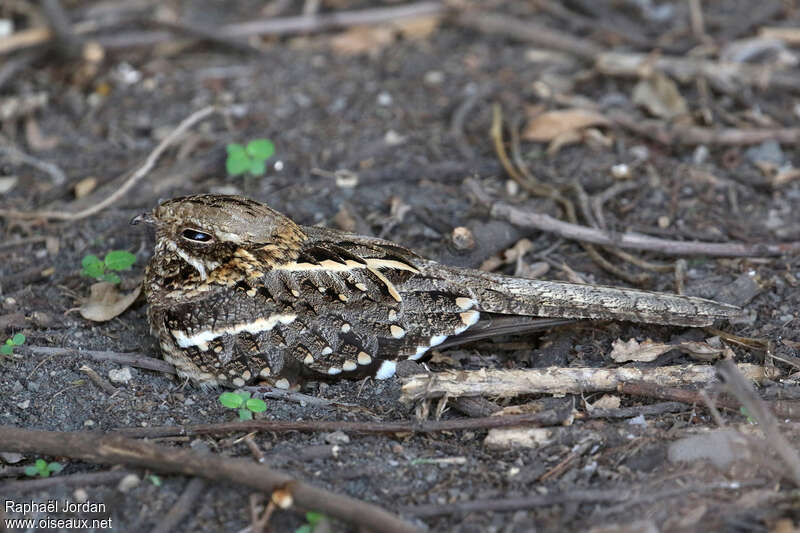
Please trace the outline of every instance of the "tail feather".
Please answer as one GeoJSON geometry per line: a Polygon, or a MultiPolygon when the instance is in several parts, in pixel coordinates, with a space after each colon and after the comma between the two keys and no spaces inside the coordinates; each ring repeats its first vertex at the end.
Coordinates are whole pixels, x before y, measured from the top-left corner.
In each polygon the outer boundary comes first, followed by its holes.
{"type": "Polygon", "coordinates": [[[701,298],[633,289],[525,279],[477,271],[468,271],[463,274],[474,281],[467,286],[475,287],[475,297],[478,302],[478,310],[493,313],[566,318],[616,320],[679,326],[709,326],[719,319],[731,319],[741,316],[742,310],[738,307],[701,298]]]}

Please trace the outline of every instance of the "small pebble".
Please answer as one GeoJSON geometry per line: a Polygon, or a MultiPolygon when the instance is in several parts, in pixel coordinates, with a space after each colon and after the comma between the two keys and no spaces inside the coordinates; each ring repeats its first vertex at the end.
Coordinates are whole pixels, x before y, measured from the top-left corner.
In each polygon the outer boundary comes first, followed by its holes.
{"type": "Polygon", "coordinates": [[[108,372],[109,380],[115,383],[127,384],[131,381],[132,377],[131,371],[130,367],[125,366],[119,369],[113,369],[108,372]]]}
{"type": "Polygon", "coordinates": [[[73,500],[78,503],[85,503],[88,499],[88,494],[86,490],[82,488],[76,488],[73,493],[73,500]]]}
{"type": "Polygon", "coordinates": [[[126,493],[136,487],[140,484],[140,478],[134,474],[130,474],[121,479],[117,487],[118,490],[123,493],[126,493]]]}
{"type": "Polygon", "coordinates": [[[324,440],[329,444],[348,444],[350,441],[349,436],[345,433],[341,431],[335,431],[335,432],[324,434],[324,440]]]}
{"type": "Polygon", "coordinates": [[[392,105],[393,101],[392,95],[385,91],[382,92],[377,95],[377,101],[378,105],[384,106],[388,106],[392,105]]]}
{"type": "Polygon", "coordinates": [[[658,225],[661,229],[665,229],[669,227],[671,223],[670,217],[663,215],[659,217],[657,221],[658,225]]]}
{"type": "Polygon", "coordinates": [[[623,163],[612,166],[611,171],[612,176],[616,179],[627,179],[631,178],[631,170],[629,165],[623,163]]]}
{"type": "Polygon", "coordinates": [[[441,85],[444,81],[444,74],[440,71],[433,70],[425,73],[424,78],[424,82],[428,85],[441,85]]]}
{"type": "Polygon", "coordinates": [[[473,235],[470,229],[464,226],[460,226],[453,229],[451,237],[455,248],[459,250],[470,250],[474,248],[476,243],[473,235]]]}

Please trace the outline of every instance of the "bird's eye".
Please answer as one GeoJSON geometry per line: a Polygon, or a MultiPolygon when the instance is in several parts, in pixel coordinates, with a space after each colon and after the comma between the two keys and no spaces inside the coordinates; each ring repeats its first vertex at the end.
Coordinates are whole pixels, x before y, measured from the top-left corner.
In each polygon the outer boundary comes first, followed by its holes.
{"type": "Polygon", "coordinates": [[[198,242],[204,243],[208,242],[212,240],[212,236],[207,233],[192,229],[185,229],[182,233],[183,238],[193,241],[198,242]]]}

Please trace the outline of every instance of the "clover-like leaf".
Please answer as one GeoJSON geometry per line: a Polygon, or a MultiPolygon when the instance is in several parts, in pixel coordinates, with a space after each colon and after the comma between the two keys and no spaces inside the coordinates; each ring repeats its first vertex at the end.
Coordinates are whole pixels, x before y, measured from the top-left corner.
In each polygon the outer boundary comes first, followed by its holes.
{"type": "Polygon", "coordinates": [[[12,355],[13,353],[13,345],[11,344],[2,344],[4,345],[0,345],[0,354],[3,355],[12,355]]]}
{"type": "Polygon", "coordinates": [[[27,466],[24,471],[26,476],[32,477],[36,476],[39,474],[39,470],[34,466],[27,466]]]}
{"type": "Polygon", "coordinates": [[[117,271],[129,269],[136,261],[136,256],[128,251],[122,250],[115,250],[107,253],[104,259],[105,266],[111,270],[117,271]]]}
{"type": "Polygon", "coordinates": [[[294,533],[313,533],[313,531],[312,526],[308,524],[304,524],[296,529],[294,533]]]}
{"type": "Polygon", "coordinates": [[[245,407],[249,410],[253,412],[258,413],[266,411],[267,406],[263,400],[256,398],[249,398],[245,403],[245,407]]]}
{"type": "Polygon", "coordinates": [[[315,526],[326,517],[323,513],[310,511],[305,514],[306,521],[312,526],[315,526]]]}
{"type": "Polygon", "coordinates": [[[249,172],[255,176],[263,176],[266,172],[266,166],[264,160],[255,159],[251,161],[249,172]]]}
{"type": "Polygon", "coordinates": [[[51,462],[47,465],[47,469],[49,472],[56,473],[60,472],[63,468],[63,467],[64,466],[57,462],[51,462]]]}
{"type": "Polygon", "coordinates": [[[240,420],[244,421],[248,420],[252,420],[253,416],[252,417],[252,412],[245,408],[241,408],[238,410],[239,418],[240,420]]]}
{"type": "Polygon", "coordinates": [[[25,343],[26,339],[25,335],[21,333],[17,333],[9,340],[11,340],[11,344],[18,346],[19,346],[25,343]]]}
{"type": "Polygon", "coordinates": [[[243,146],[235,143],[227,145],[227,149],[228,155],[226,161],[226,169],[228,173],[233,176],[239,175],[249,170],[251,165],[252,160],[248,155],[243,146]]]}
{"type": "Polygon", "coordinates": [[[234,393],[227,392],[220,394],[219,399],[220,403],[224,406],[230,408],[237,408],[241,407],[245,400],[238,394],[234,393]]]}
{"type": "Polygon", "coordinates": [[[248,154],[255,159],[263,161],[271,157],[275,152],[275,146],[273,142],[268,139],[257,139],[248,143],[246,149],[247,154],[248,154]]]}
{"type": "Polygon", "coordinates": [[[83,273],[88,276],[94,278],[100,278],[105,270],[105,264],[97,258],[97,256],[91,254],[86,256],[82,259],[83,273]]]}

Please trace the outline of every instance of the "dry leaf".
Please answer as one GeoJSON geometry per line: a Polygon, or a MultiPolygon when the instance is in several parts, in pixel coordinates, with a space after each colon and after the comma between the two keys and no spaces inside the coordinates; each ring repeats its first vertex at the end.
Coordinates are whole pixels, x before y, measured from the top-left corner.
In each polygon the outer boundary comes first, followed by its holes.
{"type": "Polygon", "coordinates": [[[599,113],[588,109],[575,108],[569,109],[545,112],[530,118],[521,135],[524,140],[547,142],[553,141],[563,135],[578,131],[589,127],[609,124],[608,118],[599,113]]]}
{"type": "Polygon", "coordinates": [[[76,198],[81,198],[87,195],[92,192],[95,188],[97,184],[97,179],[94,177],[87,177],[77,182],[74,186],[74,193],[76,198]]]}
{"type": "Polygon", "coordinates": [[[630,339],[628,342],[618,339],[613,342],[610,356],[614,361],[619,362],[637,361],[640,362],[650,362],[654,360],[659,356],[677,347],[662,343],[655,343],[650,338],[641,343],[635,339],[630,339]]]}
{"type": "Polygon", "coordinates": [[[393,43],[395,39],[395,30],[388,26],[384,25],[379,25],[375,26],[355,26],[331,38],[331,46],[334,52],[345,55],[355,55],[365,53],[374,53],[393,43]]]}
{"type": "Polygon", "coordinates": [[[696,359],[710,361],[717,359],[722,353],[722,348],[715,347],[705,342],[699,342],[689,341],[675,344],[657,343],[649,339],[641,343],[632,338],[628,342],[617,339],[612,345],[610,356],[615,362],[626,362],[630,361],[645,362],[651,362],[664,353],[676,349],[696,359]]]}
{"type": "Polygon", "coordinates": [[[800,168],[789,168],[780,170],[776,173],[772,179],[772,187],[778,187],[783,186],[796,179],[800,179],[800,168]]]}
{"type": "Polygon", "coordinates": [[[415,17],[399,19],[393,22],[393,26],[406,40],[420,40],[429,37],[437,28],[441,18],[437,16],[422,16],[420,17],[415,17]]]}
{"type": "Polygon", "coordinates": [[[639,81],[633,90],[632,99],[634,103],[644,107],[654,116],[667,119],[672,119],[678,116],[684,115],[689,111],[686,102],[681,95],[675,82],[662,73],[656,72],[651,77],[639,81]]]}
{"type": "Polygon", "coordinates": [[[621,404],[621,400],[619,396],[614,395],[610,394],[605,394],[599,399],[591,405],[591,409],[615,409],[619,408],[621,404]]]}
{"type": "Polygon", "coordinates": [[[139,295],[143,286],[140,283],[135,289],[129,293],[120,293],[116,285],[108,282],[101,282],[93,284],[90,288],[90,298],[80,307],[80,313],[85,319],[97,322],[102,322],[110,320],[119,315],[132,305],[139,295]]]}

